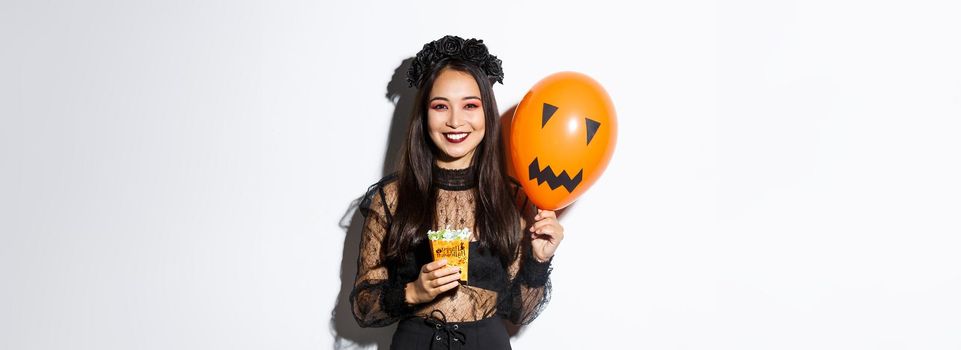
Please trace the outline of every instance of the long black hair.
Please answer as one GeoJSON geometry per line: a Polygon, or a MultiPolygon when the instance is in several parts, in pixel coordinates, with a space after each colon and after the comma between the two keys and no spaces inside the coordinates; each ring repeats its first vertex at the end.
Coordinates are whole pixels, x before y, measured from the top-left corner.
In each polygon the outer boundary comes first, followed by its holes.
{"type": "Polygon", "coordinates": [[[485,72],[475,64],[457,59],[444,59],[434,65],[416,94],[403,153],[399,162],[396,212],[387,237],[386,258],[395,261],[402,259],[424,240],[435,219],[437,189],[433,186],[432,169],[440,151],[429,137],[426,113],[432,86],[442,70],[451,69],[470,74],[476,80],[481,96],[486,132],[474,152],[471,163],[476,169],[477,185],[474,189],[476,234],[480,245],[494,252],[507,267],[514,258],[521,238],[520,215],[509,187],[509,180],[505,172],[500,135],[499,114],[493,92],[493,83],[485,72]]]}

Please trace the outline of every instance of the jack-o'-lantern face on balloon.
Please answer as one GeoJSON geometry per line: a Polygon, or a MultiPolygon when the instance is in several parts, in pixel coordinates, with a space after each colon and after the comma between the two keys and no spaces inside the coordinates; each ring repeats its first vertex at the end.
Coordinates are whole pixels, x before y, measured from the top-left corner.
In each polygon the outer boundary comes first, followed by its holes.
{"type": "Polygon", "coordinates": [[[573,202],[597,180],[606,167],[612,155],[616,142],[617,123],[613,104],[604,89],[596,81],[585,75],[572,72],[563,72],[551,75],[537,83],[526,95],[518,106],[510,125],[508,145],[511,172],[521,184],[531,201],[540,209],[555,210],[565,207],[573,202]]]}

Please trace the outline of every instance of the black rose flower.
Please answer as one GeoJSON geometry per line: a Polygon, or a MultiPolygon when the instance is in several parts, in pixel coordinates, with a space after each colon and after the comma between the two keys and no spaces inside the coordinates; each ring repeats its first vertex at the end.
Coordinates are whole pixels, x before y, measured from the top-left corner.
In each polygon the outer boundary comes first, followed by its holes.
{"type": "Polygon", "coordinates": [[[418,54],[413,63],[421,67],[422,68],[422,72],[426,72],[427,68],[428,70],[432,64],[437,60],[433,54],[429,52],[423,52],[420,54],[418,54]]]}
{"type": "Polygon", "coordinates": [[[438,61],[440,56],[433,47],[432,43],[427,43],[424,47],[415,57],[412,61],[409,69],[408,70],[408,77],[407,79],[410,86],[415,87],[420,85],[426,74],[425,73],[429,71],[434,63],[438,61]]]}
{"type": "Polygon", "coordinates": [[[477,63],[481,63],[485,61],[488,54],[488,50],[484,44],[482,40],[473,39],[469,39],[465,41],[463,49],[463,59],[471,61],[477,63]]]}
{"type": "Polygon", "coordinates": [[[464,40],[460,37],[447,35],[439,40],[437,42],[436,48],[443,54],[449,56],[457,56],[460,52],[464,44],[464,40]]]}
{"type": "Polygon", "coordinates": [[[411,63],[410,67],[408,68],[407,75],[407,81],[410,87],[418,87],[420,82],[423,71],[423,66],[417,62],[416,58],[411,63]]]}
{"type": "Polygon", "coordinates": [[[492,55],[491,54],[482,67],[486,72],[493,82],[494,81],[498,82],[503,84],[503,80],[504,74],[501,65],[502,61],[495,56],[492,55]]]}

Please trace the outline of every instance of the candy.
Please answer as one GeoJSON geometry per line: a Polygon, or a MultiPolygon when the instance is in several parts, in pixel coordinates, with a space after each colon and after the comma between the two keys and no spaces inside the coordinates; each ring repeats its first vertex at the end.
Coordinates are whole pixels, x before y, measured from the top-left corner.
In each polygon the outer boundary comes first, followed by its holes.
{"type": "Polygon", "coordinates": [[[446,258],[449,266],[455,266],[460,267],[460,280],[466,283],[468,279],[468,267],[469,247],[471,232],[469,228],[455,229],[453,230],[448,227],[435,231],[430,229],[427,234],[430,241],[431,249],[434,261],[446,258]]]}

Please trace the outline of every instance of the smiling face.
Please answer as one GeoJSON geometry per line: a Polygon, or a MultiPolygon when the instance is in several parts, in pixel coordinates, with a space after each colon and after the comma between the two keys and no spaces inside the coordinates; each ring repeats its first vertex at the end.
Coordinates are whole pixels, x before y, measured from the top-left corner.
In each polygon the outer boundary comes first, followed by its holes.
{"type": "Polygon", "coordinates": [[[444,69],[439,73],[430,91],[427,108],[427,120],[429,136],[440,152],[437,156],[437,165],[443,168],[454,169],[461,169],[469,166],[476,149],[484,137],[485,131],[485,117],[480,90],[475,80],[469,73],[450,69],[444,69]]]}

